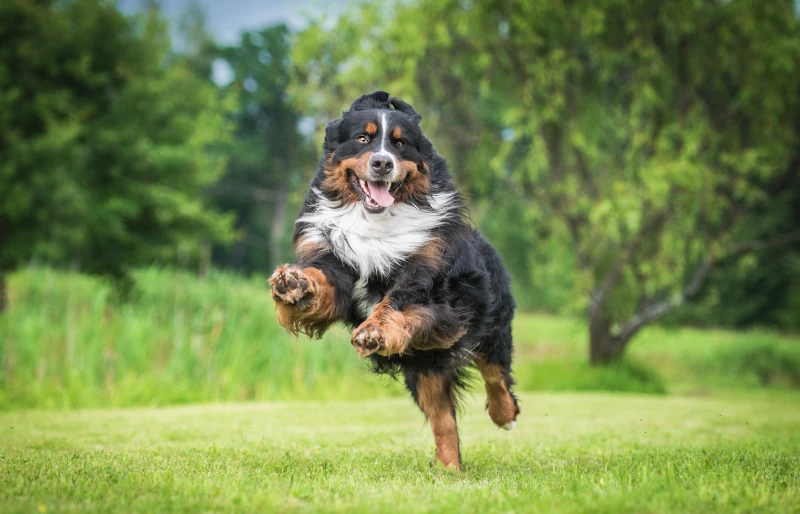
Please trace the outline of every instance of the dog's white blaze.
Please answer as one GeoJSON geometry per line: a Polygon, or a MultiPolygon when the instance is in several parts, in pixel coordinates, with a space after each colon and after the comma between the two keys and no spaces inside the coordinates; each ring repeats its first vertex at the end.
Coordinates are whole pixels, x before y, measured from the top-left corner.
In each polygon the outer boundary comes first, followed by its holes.
{"type": "Polygon", "coordinates": [[[441,225],[455,197],[456,193],[441,193],[427,196],[433,211],[425,211],[408,204],[394,204],[380,213],[368,213],[359,202],[342,206],[325,198],[315,189],[318,199],[317,208],[296,220],[308,224],[303,233],[310,241],[331,247],[337,257],[357,270],[360,277],[353,292],[353,298],[360,310],[369,313],[376,302],[366,294],[367,278],[377,273],[386,277],[395,265],[403,261],[411,254],[430,240],[432,230],[441,225]]]}
{"type": "Polygon", "coordinates": [[[388,136],[387,114],[384,112],[381,113],[381,146],[379,151],[374,153],[375,156],[387,156],[392,160],[393,170],[389,177],[385,180],[392,182],[396,180],[398,176],[398,165],[394,155],[390,152],[386,150],[386,143],[388,136]]]}

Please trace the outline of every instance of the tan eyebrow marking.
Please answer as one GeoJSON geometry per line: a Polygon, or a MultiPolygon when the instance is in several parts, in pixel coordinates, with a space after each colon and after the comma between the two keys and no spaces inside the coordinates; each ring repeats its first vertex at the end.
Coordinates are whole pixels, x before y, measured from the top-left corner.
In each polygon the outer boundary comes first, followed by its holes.
{"type": "Polygon", "coordinates": [[[373,122],[368,122],[365,128],[366,133],[370,135],[370,136],[374,136],[376,134],[378,129],[377,125],[373,122]]]}
{"type": "Polygon", "coordinates": [[[400,139],[402,136],[402,131],[400,127],[397,127],[393,130],[392,135],[394,139],[400,139]]]}

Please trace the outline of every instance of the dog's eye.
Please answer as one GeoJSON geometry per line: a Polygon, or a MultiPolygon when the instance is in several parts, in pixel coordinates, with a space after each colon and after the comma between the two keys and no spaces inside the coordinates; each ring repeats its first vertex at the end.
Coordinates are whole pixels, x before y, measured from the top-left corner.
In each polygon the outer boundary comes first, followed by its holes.
{"type": "Polygon", "coordinates": [[[360,135],[362,136],[359,136],[355,139],[360,143],[365,144],[369,142],[369,137],[364,135],[360,135]]]}
{"type": "Polygon", "coordinates": [[[403,141],[397,141],[396,144],[397,147],[402,147],[404,145],[403,141]]]}

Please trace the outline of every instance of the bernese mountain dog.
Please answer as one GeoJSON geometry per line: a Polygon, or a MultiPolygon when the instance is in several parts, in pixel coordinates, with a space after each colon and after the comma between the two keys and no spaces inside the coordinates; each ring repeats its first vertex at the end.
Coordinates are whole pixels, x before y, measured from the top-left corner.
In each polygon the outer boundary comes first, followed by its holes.
{"type": "Polygon", "coordinates": [[[446,163],[423,134],[419,124],[421,118],[411,105],[380,90],[358,98],[342,116],[327,125],[321,161],[297,220],[293,240],[296,264],[279,266],[269,281],[280,324],[292,332],[319,338],[333,324],[339,321],[353,328],[351,343],[360,357],[369,359],[375,371],[403,377],[414,400],[430,422],[435,440],[437,460],[447,467],[461,469],[456,419],[457,398],[465,385],[465,367],[475,363],[485,382],[488,414],[497,426],[511,430],[520,411],[512,387],[511,364],[513,347],[511,326],[515,305],[506,271],[498,254],[482,235],[470,225],[465,203],[452,181],[446,163]]]}

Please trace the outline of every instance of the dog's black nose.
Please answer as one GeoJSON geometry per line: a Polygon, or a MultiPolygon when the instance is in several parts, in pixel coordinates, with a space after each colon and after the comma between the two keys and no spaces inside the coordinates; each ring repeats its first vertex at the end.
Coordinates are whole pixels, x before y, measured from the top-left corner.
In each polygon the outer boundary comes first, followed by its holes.
{"type": "Polygon", "coordinates": [[[370,160],[370,164],[375,174],[381,176],[389,174],[393,169],[393,163],[391,157],[383,155],[379,156],[375,155],[370,160]]]}

